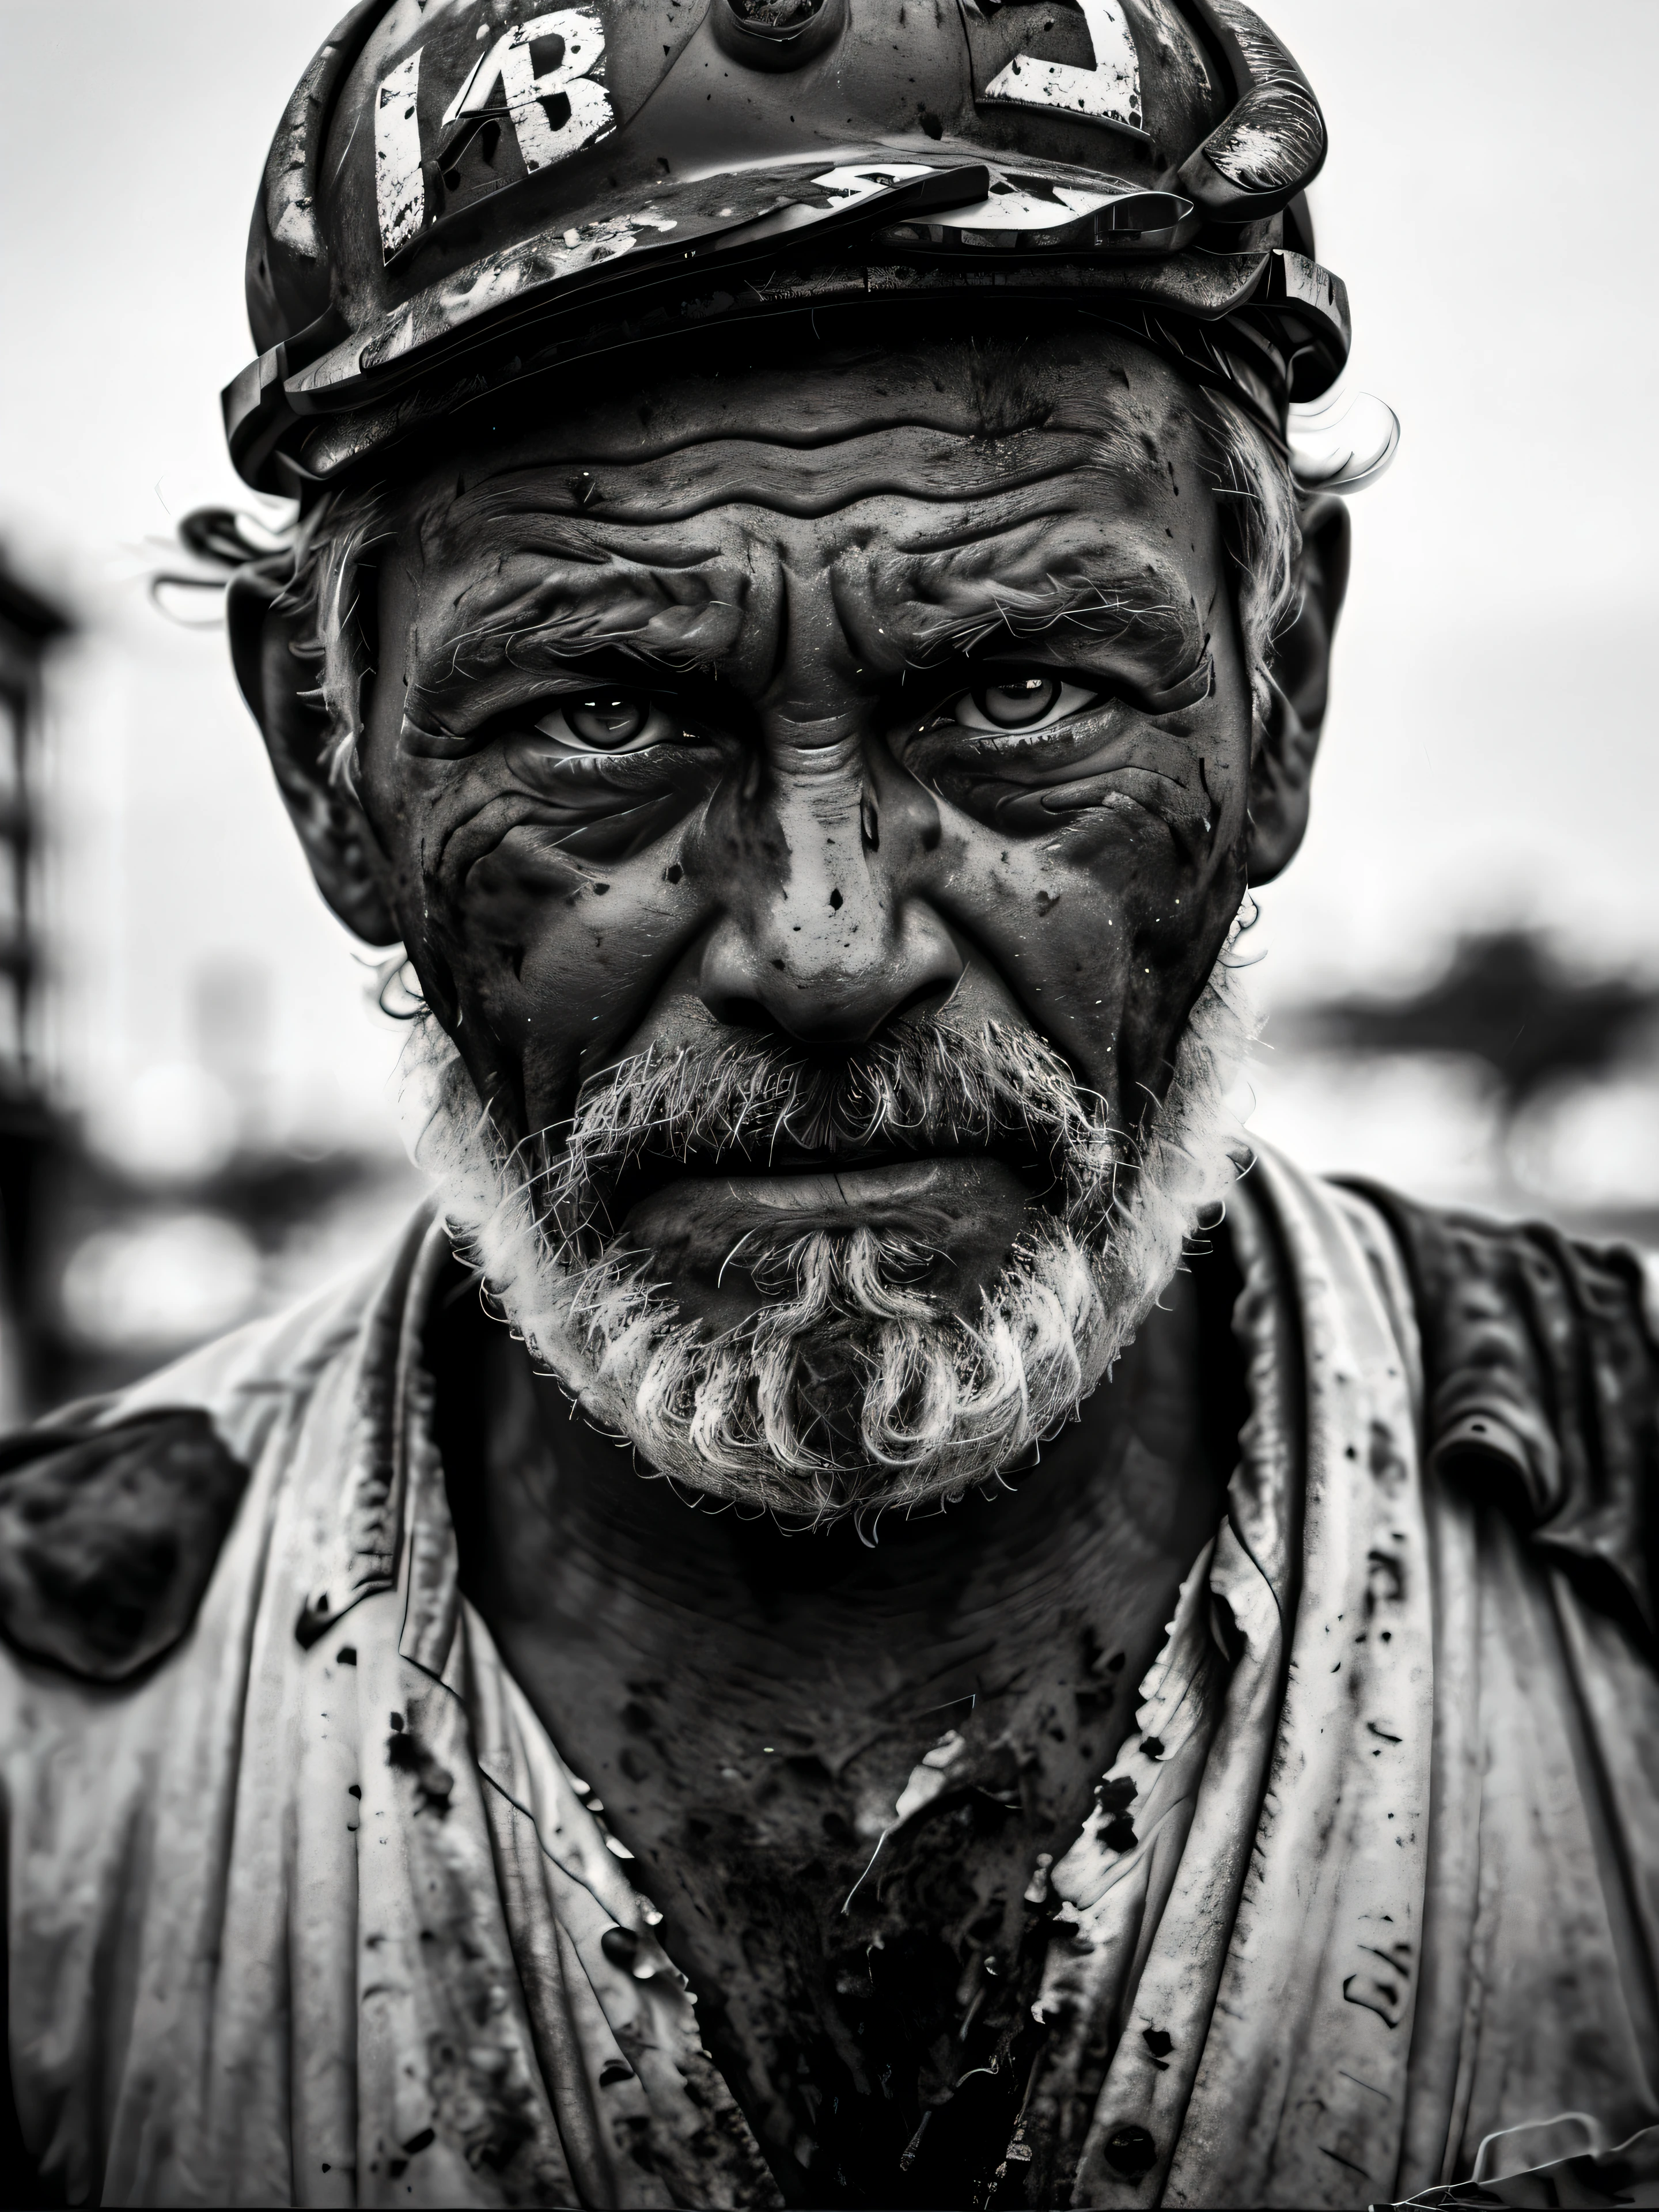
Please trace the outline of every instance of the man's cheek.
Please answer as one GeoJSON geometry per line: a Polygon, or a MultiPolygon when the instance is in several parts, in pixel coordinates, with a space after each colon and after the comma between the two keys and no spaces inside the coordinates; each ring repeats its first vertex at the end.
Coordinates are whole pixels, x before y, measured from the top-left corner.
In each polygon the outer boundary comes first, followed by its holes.
{"type": "MultiPolygon", "coordinates": [[[[1037,746],[1003,765],[967,758],[945,763],[937,780],[942,795],[987,827],[1025,842],[1047,841],[1060,833],[1110,846],[1138,835],[1167,841],[1180,867],[1200,873],[1243,827],[1246,782],[1221,730],[1154,724],[1136,717],[1125,726],[1103,732],[1099,743],[1074,750],[1037,746]]],[[[1161,866],[1155,852],[1147,862],[1156,872],[1161,866]]]]}
{"type": "Polygon", "coordinates": [[[611,1057],[639,1025],[641,1013],[698,918],[666,844],[611,869],[585,865],[561,849],[545,827],[521,823],[469,867],[447,919],[465,979],[465,993],[499,1042],[525,1069],[526,1109],[534,1127],[568,1113],[586,1070],[611,1057]]]}
{"type": "Polygon", "coordinates": [[[1083,1077],[1118,1107],[1138,1085],[1158,1079],[1190,1000],[1213,963],[1243,890],[1230,846],[1222,848],[1215,811],[1210,830],[1177,837],[1166,813],[1119,790],[1098,803],[1048,817],[1047,834],[1023,838],[958,822],[943,845],[952,904],[990,955],[1030,1018],[1069,1058],[1083,1077]]]}

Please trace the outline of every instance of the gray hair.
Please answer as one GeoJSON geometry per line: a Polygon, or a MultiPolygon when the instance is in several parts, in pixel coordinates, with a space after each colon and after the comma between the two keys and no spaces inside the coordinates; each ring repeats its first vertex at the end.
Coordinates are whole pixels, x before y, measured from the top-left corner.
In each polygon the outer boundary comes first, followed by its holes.
{"type": "Polygon", "coordinates": [[[1267,718],[1274,642],[1299,611],[1302,540],[1297,495],[1289,459],[1241,404],[1223,393],[1200,391],[1194,410],[1206,445],[1213,493],[1220,510],[1224,540],[1237,572],[1236,601],[1246,665],[1257,714],[1267,718]]]}
{"type": "Polygon", "coordinates": [[[331,783],[353,791],[362,726],[362,698],[376,669],[377,625],[364,616],[364,598],[377,588],[373,553],[392,536],[390,494],[382,484],[347,486],[325,493],[297,527],[292,574],[277,605],[280,611],[298,617],[301,629],[291,650],[315,669],[317,682],[309,696],[327,717],[328,729],[323,749],[331,783]]]}

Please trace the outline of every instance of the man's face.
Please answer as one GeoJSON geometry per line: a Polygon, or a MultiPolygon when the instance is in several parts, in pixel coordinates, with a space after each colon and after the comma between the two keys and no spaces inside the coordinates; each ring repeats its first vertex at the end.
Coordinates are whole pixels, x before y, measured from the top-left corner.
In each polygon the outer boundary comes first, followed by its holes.
{"type": "MultiPolygon", "coordinates": [[[[1212,485],[1182,385],[1150,355],[1092,336],[1024,354],[1017,372],[959,346],[675,383],[465,455],[413,487],[380,568],[379,660],[357,777],[396,915],[427,992],[510,1142],[568,1121],[584,1085],[619,1065],[766,1041],[805,1081],[830,1087],[904,1037],[999,1039],[1051,1047],[1105,1129],[1132,1133],[1168,1086],[1176,1047],[1242,896],[1252,708],[1212,485]]],[[[793,1239],[872,1233],[902,1285],[969,1321],[1053,1195],[1053,1154],[935,1116],[757,1116],[725,1144],[666,1145],[606,1187],[605,1235],[649,1259],[659,1292],[714,1333],[800,1291],[793,1239]]]]}

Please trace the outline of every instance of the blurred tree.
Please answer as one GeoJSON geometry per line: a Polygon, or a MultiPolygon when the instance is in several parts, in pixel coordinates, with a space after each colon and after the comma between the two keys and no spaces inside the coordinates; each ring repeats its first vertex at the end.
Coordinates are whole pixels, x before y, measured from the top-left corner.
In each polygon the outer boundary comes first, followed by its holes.
{"type": "Polygon", "coordinates": [[[1484,1062],[1496,1076],[1506,1123],[1527,1103],[1556,1078],[1591,1078],[1616,1060],[1635,1030],[1659,1015],[1659,988],[1624,975],[1587,975],[1564,963],[1539,932],[1512,929],[1462,937],[1441,975],[1419,993],[1400,999],[1348,998],[1310,1007],[1304,1017],[1312,1034],[1322,1042],[1365,1051],[1394,1054],[1427,1052],[1466,1054],[1484,1062]]]}

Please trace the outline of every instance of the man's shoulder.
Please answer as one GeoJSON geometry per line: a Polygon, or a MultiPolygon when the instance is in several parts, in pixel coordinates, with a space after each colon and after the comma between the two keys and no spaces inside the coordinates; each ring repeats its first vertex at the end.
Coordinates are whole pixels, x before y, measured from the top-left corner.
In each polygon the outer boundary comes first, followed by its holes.
{"type": "Polygon", "coordinates": [[[1498,1220],[1466,1212],[1422,1206],[1368,1181],[1341,1185],[1383,1218],[1409,1281],[1422,1353],[1425,1443],[1436,1477],[1494,1498],[1526,1529],[1529,1544],[1590,1584],[1648,1641],[1658,1632],[1659,1558],[1659,1342],[1656,1341],[1652,1281],[1640,1255],[1626,1246],[1592,1244],[1540,1222],[1498,1220]]]}
{"type": "Polygon", "coordinates": [[[194,1619],[262,1451],[276,1431],[292,1430],[325,1379],[351,1360],[378,1306],[396,1305],[410,1257],[431,1230],[431,1206],[423,1206],[390,1253],[289,1308],[242,1326],[119,1393],[64,1408],[34,1427],[0,1440],[0,1637],[15,1653],[91,1682],[116,1685],[140,1677],[183,1637],[194,1619]]]}

